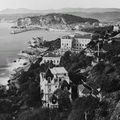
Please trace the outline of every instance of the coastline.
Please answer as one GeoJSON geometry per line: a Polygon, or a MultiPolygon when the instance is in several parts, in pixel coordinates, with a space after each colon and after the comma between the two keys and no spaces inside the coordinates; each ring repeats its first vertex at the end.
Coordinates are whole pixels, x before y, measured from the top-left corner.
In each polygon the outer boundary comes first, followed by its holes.
{"type": "Polygon", "coordinates": [[[58,32],[54,31],[42,31],[44,30],[40,31],[38,30],[34,31],[30,31],[19,34],[13,35],[10,34],[10,27],[14,24],[4,23],[0,23],[0,56],[1,54],[0,63],[0,68],[2,71],[0,72],[2,75],[0,77],[0,85],[1,83],[3,84],[5,83],[6,84],[9,79],[9,72],[8,70],[10,66],[9,65],[11,62],[18,58],[19,54],[19,53],[21,50],[25,50],[28,46],[27,42],[33,38],[31,37],[36,37],[43,36],[44,40],[50,41],[51,40],[55,40],[57,38],[61,38],[59,37],[63,36],[67,34],[68,34],[72,33],[67,31],[63,32],[57,31],[58,32]]]}
{"type": "Polygon", "coordinates": [[[49,28],[35,27],[31,28],[27,27],[29,28],[12,28],[11,32],[9,33],[12,34],[17,34],[30,31],[36,31],[37,30],[42,31],[46,31],[59,32],[71,32],[71,30],[57,29],[49,28]]]}
{"type": "Polygon", "coordinates": [[[36,28],[31,28],[19,29],[21,28],[16,29],[12,28],[12,32],[11,30],[10,34],[17,34],[29,31],[42,30],[48,31],[48,29],[38,28],[40,27],[34,27],[36,28]]]}
{"type": "MultiPolygon", "coordinates": [[[[4,65],[5,66],[1,67],[0,68],[3,68],[3,71],[1,71],[2,75],[1,77],[0,75],[0,84],[2,83],[6,83],[6,79],[7,80],[9,80],[9,76],[10,72],[8,71],[10,68],[9,64],[20,57],[19,55],[21,50],[26,50],[28,48],[28,44],[27,43],[34,37],[38,37],[43,36],[44,40],[48,41],[55,40],[57,38],[59,38],[63,36],[68,34],[72,34],[75,33],[75,31],[63,30],[65,31],[61,30],[63,31],[58,30],[56,31],[55,29],[51,29],[50,31],[41,30],[37,30],[33,31],[32,30],[27,32],[23,32],[20,34],[11,35],[10,32],[11,29],[9,28],[14,24],[5,23],[1,23],[0,26],[0,31],[1,29],[0,36],[0,56],[1,54],[0,62],[0,66],[4,65]],[[7,32],[6,30],[7,28],[7,32]],[[5,82],[3,82],[4,80],[5,82]]],[[[79,31],[78,33],[85,33],[80,31],[79,31]]],[[[77,33],[77,30],[76,32],[77,33]]]]}

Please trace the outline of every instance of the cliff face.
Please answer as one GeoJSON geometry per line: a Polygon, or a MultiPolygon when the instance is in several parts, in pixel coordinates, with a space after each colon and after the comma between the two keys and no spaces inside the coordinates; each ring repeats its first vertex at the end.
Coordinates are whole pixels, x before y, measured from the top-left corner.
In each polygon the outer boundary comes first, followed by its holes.
{"type": "Polygon", "coordinates": [[[50,14],[38,16],[31,16],[33,17],[29,16],[31,17],[20,18],[17,20],[17,24],[18,26],[33,25],[39,25],[43,26],[46,25],[48,26],[51,25],[49,26],[54,25],[59,25],[57,24],[64,25],[69,25],[79,23],[83,23],[87,22],[90,23],[99,22],[98,20],[90,18],[84,18],[72,15],[66,14],[62,14],[52,13],[54,14],[50,14]]]}

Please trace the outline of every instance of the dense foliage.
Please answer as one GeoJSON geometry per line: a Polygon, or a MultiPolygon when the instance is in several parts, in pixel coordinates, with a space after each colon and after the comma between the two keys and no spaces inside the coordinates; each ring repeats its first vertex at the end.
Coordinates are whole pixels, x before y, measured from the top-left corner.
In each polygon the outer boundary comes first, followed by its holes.
{"type": "MultiPolygon", "coordinates": [[[[42,62],[42,57],[38,58],[35,62],[31,63],[27,71],[21,71],[21,73],[15,75],[15,80],[9,81],[9,90],[6,90],[4,87],[0,89],[0,120],[11,120],[15,119],[22,120],[46,120],[50,119],[55,120],[118,120],[120,112],[119,113],[120,107],[120,50],[120,43],[119,39],[113,39],[113,37],[120,32],[120,31],[114,33],[111,29],[109,32],[103,32],[99,31],[95,31],[93,38],[89,44],[88,44],[87,48],[78,53],[73,53],[75,52],[68,51],[61,57],[60,66],[64,66],[68,72],[70,80],[70,84],[63,82],[61,88],[56,90],[53,94],[51,101],[55,98],[58,102],[59,109],[48,109],[42,108],[42,102],[43,104],[42,98],[43,94],[40,88],[40,78],[39,76],[40,72],[46,71],[50,67],[56,66],[51,62],[45,63],[40,65],[41,60],[42,62]],[[84,96],[79,97],[78,90],[78,85],[83,85],[86,91],[84,91],[84,96]],[[68,92],[65,88],[66,85],[68,89],[71,88],[71,93],[68,92]],[[98,46],[100,54],[96,53],[96,50],[98,50],[98,46]],[[16,83],[20,86],[17,88],[15,83],[16,83]],[[90,55],[86,54],[90,52],[90,55]],[[71,98],[70,100],[70,95],[71,94],[71,98]]],[[[58,44],[59,39],[53,42],[46,42],[46,48],[49,44],[52,47],[48,50],[54,51],[52,50],[58,49],[59,43],[58,44]]]]}

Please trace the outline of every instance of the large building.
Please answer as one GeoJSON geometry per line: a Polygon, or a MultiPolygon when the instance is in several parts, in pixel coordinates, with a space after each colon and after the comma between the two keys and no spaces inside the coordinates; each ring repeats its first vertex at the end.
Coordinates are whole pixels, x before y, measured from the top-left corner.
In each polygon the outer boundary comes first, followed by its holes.
{"type": "Polygon", "coordinates": [[[120,26],[118,25],[114,25],[113,27],[113,31],[119,31],[120,30],[120,26]]]}
{"type": "Polygon", "coordinates": [[[74,37],[72,45],[73,49],[80,50],[86,48],[86,46],[91,40],[91,35],[79,35],[74,37]]]}
{"type": "Polygon", "coordinates": [[[60,64],[60,60],[61,56],[53,53],[47,53],[43,58],[42,63],[41,61],[41,65],[43,63],[48,63],[49,62],[50,64],[51,60],[54,65],[59,65],[60,64]]]}
{"type": "Polygon", "coordinates": [[[43,98],[44,103],[44,107],[56,107],[54,106],[58,107],[58,102],[56,101],[52,101],[51,98],[53,94],[56,90],[61,88],[61,86],[64,81],[69,84],[70,80],[69,81],[68,73],[65,69],[64,67],[53,67],[55,68],[48,69],[46,73],[40,73],[40,79],[41,77],[40,81],[41,79],[40,83],[41,89],[42,90],[44,95],[43,98]]]}
{"type": "Polygon", "coordinates": [[[72,48],[72,37],[68,36],[63,36],[61,39],[61,49],[68,49],[68,50],[72,48]]]}

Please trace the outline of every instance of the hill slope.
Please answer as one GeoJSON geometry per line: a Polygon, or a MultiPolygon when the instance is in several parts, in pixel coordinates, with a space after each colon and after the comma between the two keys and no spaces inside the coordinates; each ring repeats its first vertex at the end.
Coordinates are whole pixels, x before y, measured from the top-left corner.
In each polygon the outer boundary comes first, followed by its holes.
{"type": "Polygon", "coordinates": [[[118,22],[120,18],[120,12],[119,12],[113,11],[115,12],[97,12],[99,13],[95,12],[97,13],[93,12],[94,13],[90,12],[69,12],[69,14],[70,14],[83,17],[89,17],[100,20],[100,21],[105,22],[118,22]]]}
{"type": "Polygon", "coordinates": [[[97,19],[87,18],[83,18],[81,17],[68,14],[52,13],[50,14],[38,16],[32,16],[23,18],[19,18],[17,21],[18,24],[19,22],[18,26],[23,26],[21,25],[25,26],[23,25],[30,23],[28,24],[32,24],[36,25],[34,24],[43,25],[55,25],[59,24],[63,25],[67,25],[79,23],[83,23],[88,22],[90,23],[99,22],[97,19]]]}

